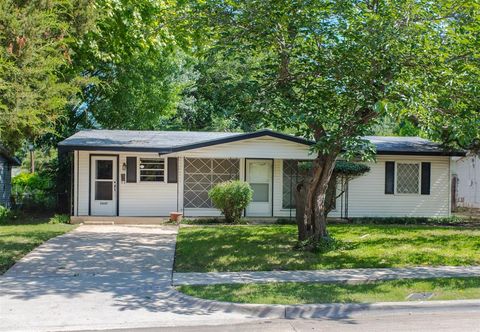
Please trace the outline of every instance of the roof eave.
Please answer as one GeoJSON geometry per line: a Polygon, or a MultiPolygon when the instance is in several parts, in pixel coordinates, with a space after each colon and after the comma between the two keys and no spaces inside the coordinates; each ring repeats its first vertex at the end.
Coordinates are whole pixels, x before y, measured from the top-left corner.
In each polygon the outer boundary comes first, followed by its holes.
{"type": "Polygon", "coordinates": [[[144,147],[113,146],[74,145],[66,144],[62,142],[58,144],[58,148],[59,152],[68,152],[77,150],[108,151],[143,152],[152,152],[164,154],[179,152],[195,149],[216,145],[234,142],[259,137],[268,136],[281,139],[305,145],[313,145],[314,142],[305,139],[268,130],[264,130],[251,133],[239,134],[234,136],[210,140],[192,144],[164,148],[144,147]]]}
{"type": "Polygon", "coordinates": [[[467,155],[465,154],[467,153],[460,151],[392,151],[384,150],[382,151],[377,151],[376,154],[379,155],[398,155],[425,156],[451,156],[449,157],[455,156],[459,157],[467,155]]]}
{"type": "Polygon", "coordinates": [[[79,145],[58,145],[58,149],[59,153],[64,153],[71,152],[76,150],[83,151],[110,151],[133,152],[148,152],[159,153],[164,154],[173,152],[171,148],[163,148],[141,147],[136,147],[114,146],[101,146],[95,145],[97,146],[79,145]]]}
{"type": "Polygon", "coordinates": [[[216,145],[234,142],[244,140],[266,136],[282,139],[296,143],[306,145],[313,145],[314,142],[301,138],[268,130],[262,130],[257,132],[241,134],[234,136],[217,139],[186,145],[181,146],[173,147],[171,152],[179,152],[211,146],[216,145]]]}

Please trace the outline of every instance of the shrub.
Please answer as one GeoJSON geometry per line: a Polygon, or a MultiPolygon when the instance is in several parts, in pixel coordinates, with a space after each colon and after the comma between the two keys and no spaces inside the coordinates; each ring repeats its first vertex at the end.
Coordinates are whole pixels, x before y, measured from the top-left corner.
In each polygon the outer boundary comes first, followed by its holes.
{"type": "Polygon", "coordinates": [[[296,225],[297,223],[295,217],[291,217],[293,218],[278,218],[275,222],[275,224],[282,225],[296,225]]]}
{"type": "MultiPolygon", "coordinates": [[[[225,220],[218,218],[200,218],[196,219],[182,219],[182,224],[191,225],[223,225],[226,223],[225,220]]],[[[238,224],[249,224],[249,220],[243,218],[236,222],[238,224]]]]}
{"type": "Polygon", "coordinates": [[[50,176],[37,173],[22,173],[12,178],[12,195],[17,206],[25,210],[35,210],[39,209],[44,210],[54,209],[56,200],[53,193],[54,183],[50,176]]]}
{"type": "Polygon", "coordinates": [[[49,220],[49,224],[66,224],[70,223],[70,219],[69,215],[61,214],[56,214],[49,220]]]}
{"type": "Polygon", "coordinates": [[[456,216],[452,216],[450,217],[371,217],[351,218],[351,222],[355,224],[369,224],[392,225],[402,225],[400,224],[409,225],[443,225],[447,226],[452,225],[458,225],[466,223],[469,220],[456,216]]]}
{"type": "Polygon", "coordinates": [[[0,206],[0,223],[6,222],[8,220],[12,217],[12,213],[11,210],[1,205],[0,206]]]}
{"type": "Polygon", "coordinates": [[[242,212],[252,200],[253,191],[248,183],[239,181],[227,181],[216,185],[210,190],[208,194],[214,205],[217,208],[222,212],[225,217],[225,221],[229,223],[238,223],[241,219],[242,212]]]}

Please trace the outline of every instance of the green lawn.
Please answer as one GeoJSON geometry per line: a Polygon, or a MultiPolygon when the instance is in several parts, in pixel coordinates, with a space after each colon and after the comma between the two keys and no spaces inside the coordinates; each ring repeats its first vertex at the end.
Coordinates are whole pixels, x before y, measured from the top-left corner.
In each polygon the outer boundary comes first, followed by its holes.
{"type": "Polygon", "coordinates": [[[480,229],[470,228],[438,227],[431,226],[329,225],[331,236],[340,241],[340,248],[323,254],[298,251],[292,249],[296,241],[296,226],[288,225],[263,226],[186,227],[181,228],[177,240],[175,270],[181,272],[280,270],[299,270],[378,267],[434,266],[445,265],[480,265],[480,229]]]}
{"type": "Polygon", "coordinates": [[[8,225],[0,224],[0,274],[2,274],[17,261],[40,244],[53,237],[66,233],[76,226],[65,224],[48,224],[48,220],[43,220],[28,224],[24,224],[20,223],[12,225],[8,225]]]}
{"type": "Polygon", "coordinates": [[[479,299],[480,295],[480,278],[452,278],[451,279],[397,280],[353,285],[333,283],[277,283],[255,284],[234,284],[203,286],[184,286],[178,287],[179,290],[189,295],[206,299],[242,303],[281,304],[335,303],[364,303],[398,301],[405,301],[409,294],[420,292],[433,292],[434,296],[430,300],[479,299]]]}

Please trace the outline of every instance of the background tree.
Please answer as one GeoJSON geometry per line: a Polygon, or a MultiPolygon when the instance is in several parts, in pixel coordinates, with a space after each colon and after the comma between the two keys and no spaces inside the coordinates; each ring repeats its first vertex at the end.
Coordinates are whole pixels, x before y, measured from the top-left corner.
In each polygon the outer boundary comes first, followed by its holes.
{"type": "Polygon", "coordinates": [[[95,28],[88,32],[76,46],[75,67],[82,76],[92,78],[92,84],[86,85],[79,97],[79,101],[69,113],[68,127],[78,128],[85,127],[95,127],[115,129],[156,129],[165,128],[168,119],[172,117],[181,102],[183,91],[194,81],[193,66],[194,61],[186,53],[192,43],[193,35],[189,35],[190,31],[186,20],[182,18],[189,6],[172,1],[126,0],[120,1],[102,0],[95,3],[100,14],[96,22],[95,28]]]}
{"type": "Polygon", "coordinates": [[[18,149],[24,140],[33,141],[42,135],[53,131],[71,97],[78,91],[82,83],[78,76],[65,75],[66,68],[71,65],[71,44],[89,28],[95,16],[91,9],[91,1],[86,0],[78,1],[61,0],[45,1],[26,1],[0,0],[0,141],[12,151],[18,149]]]}
{"type": "Polygon", "coordinates": [[[399,120],[414,118],[429,136],[441,138],[446,136],[432,133],[439,125],[457,137],[464,128],[468,128],[468,135],[462,136],[468,141],[478,136],[478,127],[469,124],[471,115],[478,119],[478,100],[474,97],[468,106],[460,101],[456,104],[450,102],[451,92],[444,84],[448,82],[459,89],[469,81],[472,90],[478,85],[467,72],[478,72],[478,30],[479,10],[476,1],[445,1],[373,0],[313,1],[301,0],[284,2],[257,0],[241,1],[211,1],[199,9],[208,12],[210,20],[206,24],[219,26],[218,45],[237,57],[241,54],[261,54],[256,75],[262,90],[257,96],[262,106],[258,108],[257,117],[265,119],[278,128],[294,128],[297,132],[315,140],[313,170],[306,195],[304,219],[305,239],[310,239],[315,243],[328,236],[325,215],[327,190],[337,157],[372,156],[373,148],[360,137],[372,131],[372,126],[388,112],[399,120]],[[450,106],[448,118],[439,111],[441,105],[447,101],[450,106]]]}

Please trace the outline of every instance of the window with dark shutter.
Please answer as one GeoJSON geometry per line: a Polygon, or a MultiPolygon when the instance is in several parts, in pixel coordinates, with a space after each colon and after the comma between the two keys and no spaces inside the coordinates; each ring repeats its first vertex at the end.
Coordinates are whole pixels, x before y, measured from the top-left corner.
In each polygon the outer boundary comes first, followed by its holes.
{"type": "Polygon", "coordinates": [[[421,194],[424,195],[430,195],[431,177],[431,163],[429,162],[422,162],[421,165],[421,194]]]}
{"type": "Polygon", "coordinates": [[[178,179],[178,158],[168,158],[167,165],[167,169],[168,175],[167,179],[168,183],[177,183],[178,179]]]}
{"type": "Polygon", "coordinates": [[[395,180],[395,162],[391,161],[387,161],[385,164],[385,194],[394,194],[395,180]]]}
{"type": "Polygon", "coordinates": [[[126,158],[127,164],[127,183],[136,183],[137,181],[137,158],[135,157],[128,157],[126,158]]]}

